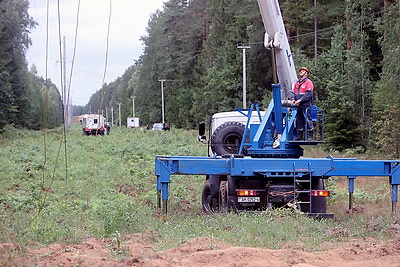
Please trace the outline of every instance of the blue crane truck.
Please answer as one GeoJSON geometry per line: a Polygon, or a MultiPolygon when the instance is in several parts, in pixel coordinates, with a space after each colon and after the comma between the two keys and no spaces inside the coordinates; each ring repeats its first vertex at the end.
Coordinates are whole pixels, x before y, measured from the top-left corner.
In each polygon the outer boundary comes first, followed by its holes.
{"type": "Polygon", "coordinates": [[[214,115],[210,122],[209,139],[205,135],[205,124],[201,124],[198,139],[209,144],[209,157],[155,156],[155,172],[157,179],[157,211],[166,218],[168,206],[169,185],[172,175],[205,175],[206,178],[202,192],[202,208],[205,213],[224,212],[231,210],[260,210],[277,207],[294,206],[307,215],[320,218],[332,218],[334,214],[327,212],[327,198],[331,193],[325,189],[325,180],[334,176],[348,177],[349,209],[353,209],[353,196],[355,179],[360,176],[381,177],[388,177],[391,188],[392,213],[396,213],[396,206],[400,181],[400,160],[362,160],[343,158],[307,158],[303,157],[303,147],[307,145],[316,145],[324,142],[324,112],[314,106],[311,111],[313,115],[314,131],[312,140],[300,141],[295,140],[298,134],[294,124],[297,110],[290,106],[289,97],[292,85],[297,79],[296,73],[278,2],[277,0],[258,0],[260,10],[266,32],[264,42],[265,47],[272,51],[275,83],[272,87],[273,97],[266,111],[260,111],[257,104],[252,103],[250,109],[239,109],[233,112],[219,113],[214,115]]]}

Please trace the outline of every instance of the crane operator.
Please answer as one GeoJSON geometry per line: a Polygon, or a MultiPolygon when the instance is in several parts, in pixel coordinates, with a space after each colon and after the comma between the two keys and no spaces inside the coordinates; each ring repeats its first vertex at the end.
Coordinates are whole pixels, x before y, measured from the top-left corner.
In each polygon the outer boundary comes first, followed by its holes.
{"type": "Polygon", "coordinates": [[[311,111],[313,99],[313,94],[314,86],[312,81],[308,77],[309,71],[305,66],[299,69],[300,78],[293,86],[292,91],[291,104],[297,108],[297,113],[295,121],[295,127],[297,131],[298,135],[294,140],[296,141],[305,140],[305,131],[307,131],[307,139],[310,140],[312,139],[312,133],[313,127],[311,115],[311,111]]]}

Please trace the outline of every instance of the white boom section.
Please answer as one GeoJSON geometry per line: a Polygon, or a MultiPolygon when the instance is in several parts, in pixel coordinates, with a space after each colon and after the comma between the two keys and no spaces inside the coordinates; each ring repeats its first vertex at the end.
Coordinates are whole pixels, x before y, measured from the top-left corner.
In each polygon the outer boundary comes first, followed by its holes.
{"type": "Polygon", "coordinates": [[[276,48],[275,51],[276,64],[278,80],[281,87],[282,100],[287,100],[290,96],[290,92],[294,83],[296,82],[297,78],[296,71],[293,60],[282,17],[279,5],[278,0],[258,0],[258,3],[262,18],[265,30],[266,30],[264,41],[264,46],[267,48],[276,48]]]}

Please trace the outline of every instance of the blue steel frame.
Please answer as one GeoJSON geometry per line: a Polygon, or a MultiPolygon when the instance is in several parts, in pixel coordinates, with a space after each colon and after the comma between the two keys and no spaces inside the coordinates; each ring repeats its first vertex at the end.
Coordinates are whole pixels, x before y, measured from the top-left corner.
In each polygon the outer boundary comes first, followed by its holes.
{"type": "Polygon", "coordinates": [[[321,177],[325,179],[334,176],[347,176],[349,184],[348,188],[350,199],[349,208],[351,211],[352,205],[352,195],[354,191],[354,180],[360,176],[368,176],[389,177],[389,182],[392,186],[391,191],[392,213],[396,214],[396,205],[398,198],[398,186],[400,183],[400,161],[391,160],[363,160],[335,158],[331,157],[317,159],[311,158],[288,159],[272,158],[258,158],[234,157],[233,154],[230,158],[214,157],[186,157],[156,156],[155,161],[155,173],[157,177],[157,208],[158,212],[167,215],[167,206],[169,190],[169,184],[171,181],[171,175],[224,175],[239,176],[270,177],[286,173],[295,173],[310,172],[313,177],[321,177]]]}
{"type": "MultiPolygon", "coordinates": [[[[317,144],[313,142],[292,142],[293,137],[295,112],[288,122],[286,110],[282,109],[280,90],[279,84],[272,86],[273,96],[267,112],[256,130],[255,134],[251,134],[252,140],[249,144],[244,143],[245,138],[242,138],[242,143],[240,147],[240,153],[244,145],[249,145],[248,156],[236,156],[232,155],[228,158],[216,157],[189,157],[167,156],[155,156],[155,172],[157,179],[157,211],[166,216],[169,191],[169,184],[171,180],[171,175],[224,175],[249,177],[249,176],[262,178],[267,177],[288,177],[308,173],[313,177],[320,177],[324,179],[334,176],[344,176],[348,177],[349,207],[351,211],[354,188],[354,180],[360,176],[380,176],[389,177],[391,188],[392,213],[396,213],[396,205],[398,198],[398,187],[400,183],[400,161],[378,160],[336,159],[330,156],[326,158],[298,158],[303,154],[303,150],[298,144],[317,144]],[[278,149],[272,148],[274,134],[281,134],[280,145],[278,149]],[[282,121],[285,113],[285,125],[282,121]]],[[[249,119],[246,126],[248,128],[253,107],[247,114],[249,119]]],[[[260,114],[257,106],[256,111],[260,114]]]]}

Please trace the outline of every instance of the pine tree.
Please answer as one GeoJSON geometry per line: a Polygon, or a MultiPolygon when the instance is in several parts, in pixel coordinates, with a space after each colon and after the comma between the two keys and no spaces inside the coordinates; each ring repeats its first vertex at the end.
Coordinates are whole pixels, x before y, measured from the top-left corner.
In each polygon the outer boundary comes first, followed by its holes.
{"type": "Polygon", "coordinates": [[[373,100],[375,111],[376,121],[374,127],[374,142],[381,151],[385,151],[386,154],[391,155],[396,158],[400,158],[400,101],[398,100],[400,93],[399,87],[400,81],[400,67],[398,63],[398,55],[400,55],[400,38],[399,34],[400,30],[399,12],[400,6],[400,1],[389,3],[385,6],[385,14],[376,24],[377,29],[381,35],[378,43],[381,45],[384,57],[382,63],[382,68],[381,79],[377,82],[373,100]]]}
{"type": "Polygon", "coordinates": [[[348,74],[346,61],[348,57],[348,52],[345,48],[345,36],[341,27],[337,27],[336,32],[332,40],[332,46],[330,50],[322,54],[319,61],[320,70],[319,74],[324,76],[322,84],[326,92],[327,98],[321,103],[326,115],[325,126],[326,144],[329,149],[333,149],[342,150],[362,145],[361,138],[360,121],[358,118],[357,106],[354,100],[352,92],[349,89],[349,80],[345,77],[348,74]]]}

